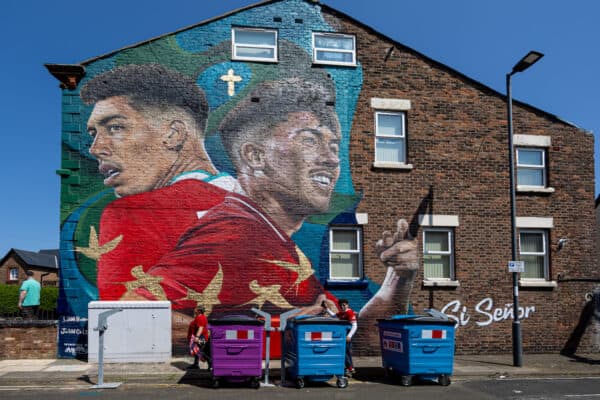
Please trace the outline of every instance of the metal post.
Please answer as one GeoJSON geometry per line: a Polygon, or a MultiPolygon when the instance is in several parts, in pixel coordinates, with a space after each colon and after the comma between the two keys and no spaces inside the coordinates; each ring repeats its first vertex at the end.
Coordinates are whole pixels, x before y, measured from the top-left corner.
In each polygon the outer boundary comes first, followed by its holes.
{"type": "Polygon", "coordinates": [[[120,382],[114,383],[104,383],[104,371],[103,373],[104,365],[103,361],[104,353],[104,334],[108,327],[107,318],[111,315],[123,311],[122,309],[114,309],[106,311],[99,314],[98,319],[98,326],[93,329],[99,332],[98,364],[98,383],[90,388],[97,389],[110,389],[119,387],[121,384],[120,382]]]}
{"type": "Polygon", "coordinates": [[[256,308],[252,308],[251,310],[265,319],[265,332],[266,336],[265,347],[266,345],[265,352],[265,380],[262,386],[275,386],[269,383],[270,358],[270,334],[273,329],[271,325],[271,315],[267,313],[256,308]]]}
{"type": "MultiPolygon", "coordinates": [[[[517,260],[517,246],[516,223],[516,205],[514,159],[513,130],[512,102],[511,89],[511,77],[513,73],[508,73],[506,77],[508,112],[508,135],[510,187],[511,225],[511,233],[512,261],[517,260]]],[[[513,271],[513,321],[512,325],[513,365],[518,367],[522,366],[522,349],[521,326],[519,318],[519,307],[518,273],[513,271]]]]}

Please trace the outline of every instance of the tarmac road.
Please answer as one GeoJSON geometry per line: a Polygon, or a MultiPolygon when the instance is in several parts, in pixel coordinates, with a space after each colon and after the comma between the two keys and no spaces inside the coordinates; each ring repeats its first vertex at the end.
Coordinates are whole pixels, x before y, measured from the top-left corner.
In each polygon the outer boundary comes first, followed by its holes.
{"type": "Polygon", "coordinates": [[[132,400],[143,399],[165,399],[174,400],[199,398],[211,400],[255,400],[274,399],[295,400],[318,399],[375,399],[379,400],[404,398],[414,400],[459,400],[472,399],[483,400],[504,399],[527,400],[587,400],[600,398],[600,377],[588,378],[490,379],[457,381],[446,387],[428,382],[420,382],[409,387],[383,382],[372,383],[352,380],[346,389],[336,389],[334,381],[312,385],[303,389],[298,389],[291,387],[264,387],[257,389],[231,385],[217,389],[207,388],[208,381],[194,385],[190,384],[169,385],[161,384],[125,384],[116,389],[91,390],[89,386],[79,385],[60,388],[56,386],[38,387],[0,387],[0,396],[4,399],[30,399],[34,398],[47,400],[98,399],[132,400]]]}

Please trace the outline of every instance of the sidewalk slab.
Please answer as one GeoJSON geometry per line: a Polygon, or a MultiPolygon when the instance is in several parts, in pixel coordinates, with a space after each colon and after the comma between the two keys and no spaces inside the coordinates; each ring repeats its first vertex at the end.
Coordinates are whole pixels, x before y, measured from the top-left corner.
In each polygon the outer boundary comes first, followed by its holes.
{"type": "MultiPolygon", "coordinates": [[[[523,355],[523,367],[513,367],[512,355],[455,355],[453,380],[497,379],[555,377],[600,377],[600,354],[590,354],[567,357],[556,354],[545,354],[523,355]]],[[[98,375],[98,365],[71,359],[59,359],[57,360],[0,360],[0,386],[64,385],[77,386],[97,383],[98,375]]],[[[191,357],[177,357],[166,363],[116,363],[104,364],[104,381],[146,385],[161,384],[194,384],[209,379],[209,373],[206,369],[206,364],[202,363],[200,370],[186,370],[192,361],[191,357]]],[[[355,380],[365,382],[382,382],[384,374],[380,357],[355,357],[355,366],[358,371],[355,380]]],[[[280,360],[270,361],[269,380],[277,382],[280,378],[280,360]]]]}

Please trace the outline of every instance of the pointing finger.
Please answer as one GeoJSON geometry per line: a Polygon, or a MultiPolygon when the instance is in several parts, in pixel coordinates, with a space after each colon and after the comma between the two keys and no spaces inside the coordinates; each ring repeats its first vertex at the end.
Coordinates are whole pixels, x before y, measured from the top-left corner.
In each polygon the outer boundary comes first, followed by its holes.
{"type": "Polygon", "coordinates": [[[408,222],[404,219],[403,218],[398,220],[397,225],[397,229],[394,235],[394,242],[397,242],[403,240],[410,239],[412,238],[409,231],[409,226],[408,222]]]}

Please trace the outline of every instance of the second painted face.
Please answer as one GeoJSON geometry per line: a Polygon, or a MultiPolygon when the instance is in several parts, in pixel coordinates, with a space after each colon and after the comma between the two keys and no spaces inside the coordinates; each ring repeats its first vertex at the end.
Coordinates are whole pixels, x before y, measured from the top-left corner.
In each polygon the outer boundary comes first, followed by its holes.
{"type": "Polygon", "coordinates": [[[104,184],[114,189],[116,195],[121,197],[144,192],[160,187],[166,176],[172,162],[163,141],[163,134],[169,129],[168,125],[132,107],[128,98],[124,96],[118,96],[105,99],[96,103],[87,124],[88,133],[92,136],[93,142],[89,151],[98,160],[100,173],[104,176],[104,184]]]}
{"type": "Polygon", "coordinates": [[[289,114],[287,120],[279,124],[274,128],[272,136],[265,142],[265,175],[269,183],[269,187],[264,189],[271,191],[271,196],[277,198],[280,204],[289,212],[294,212],[300,215],[306,215],[327,212],[331,196],[340,173],[339,150],[340,143],[339,124],[333,127],[324,126],[314,113],[307,112],[295,112],[289,114]]]}

